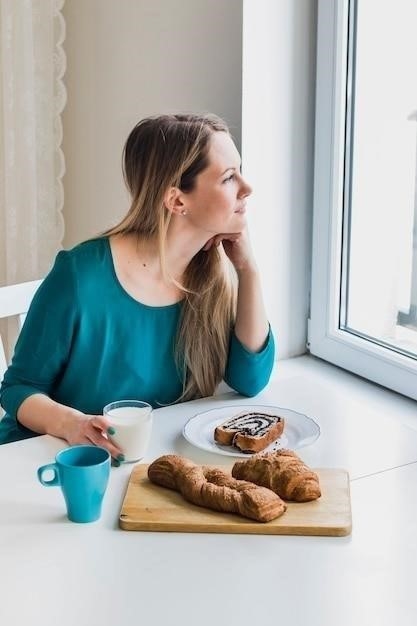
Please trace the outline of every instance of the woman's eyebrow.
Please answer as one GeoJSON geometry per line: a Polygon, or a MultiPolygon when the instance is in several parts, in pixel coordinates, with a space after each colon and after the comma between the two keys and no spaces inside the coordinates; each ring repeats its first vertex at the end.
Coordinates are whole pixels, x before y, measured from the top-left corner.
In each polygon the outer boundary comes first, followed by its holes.
{"type": "Polygon", "coordinates": [[[237,166],[232,166],[227,168],[223,171],[221,175],[223,176],[225,174],[229,171],[235,171],[237,170],[241,171],[241,167],[242,167],[241,163],[237,166]]]}

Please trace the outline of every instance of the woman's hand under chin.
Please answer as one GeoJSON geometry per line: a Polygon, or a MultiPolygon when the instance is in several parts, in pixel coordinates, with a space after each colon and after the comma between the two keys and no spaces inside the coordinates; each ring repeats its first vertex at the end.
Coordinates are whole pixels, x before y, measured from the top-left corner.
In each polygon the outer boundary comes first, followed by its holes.
{"type": "Polygon", "coordinates": [[[222,244],[225,252],[238,273],[243,271],[256,269],[256,265],[250,243],[247,228],[245,230],[239,233],[221,233],[214,236],[208,240],[203,249],[206,251],[213,247],[222,244]]]}

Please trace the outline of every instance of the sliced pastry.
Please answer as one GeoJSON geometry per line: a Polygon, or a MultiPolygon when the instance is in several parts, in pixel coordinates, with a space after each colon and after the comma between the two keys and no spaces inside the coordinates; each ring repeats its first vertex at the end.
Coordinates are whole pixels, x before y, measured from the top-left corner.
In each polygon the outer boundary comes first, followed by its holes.
{"type": "Polygon", "coordinates": [[[277,415],[254,411],[242,412],[230,418],[215,428],[214,438],[217,443],[224,445],[232,445],[243,452],[252,453],[260,452],[281,435],[284,429],[284,419],[277,415]]]}

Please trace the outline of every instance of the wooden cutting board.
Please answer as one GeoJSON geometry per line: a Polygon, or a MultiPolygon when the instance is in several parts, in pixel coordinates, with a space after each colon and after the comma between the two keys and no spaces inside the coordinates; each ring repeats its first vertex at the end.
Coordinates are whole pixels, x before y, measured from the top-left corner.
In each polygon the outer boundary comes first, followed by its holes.
{"type": "Polygon", "coordinates": [[[306,503],[288,503],[287,511],[279,518],[267,523],[256,522],[233,514],[217,512],[186,502],[178,492],[152,484],[147,477],[148,465],[139,464],[133,468],[119,518],[119,526],[125,530],[218,533],[233,533],[266,534],[347,536],[351,531],[351,510],[348,472],[341,469],[315,469],[319,476],[322,493],[321,499],[306,503]]]}

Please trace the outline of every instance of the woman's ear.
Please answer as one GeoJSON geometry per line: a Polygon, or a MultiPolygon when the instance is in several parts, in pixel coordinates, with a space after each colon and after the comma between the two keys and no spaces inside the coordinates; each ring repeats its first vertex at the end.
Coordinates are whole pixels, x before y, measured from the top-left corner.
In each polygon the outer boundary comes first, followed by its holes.
{"type": "Polygon", "coordinates": [[[166,192],[164,196],[164,202],[165,206],[171,213],[179,215],[186,215],[185,205],[183,201],[183,192],[177,187],[170,187],[166,192]]]}

